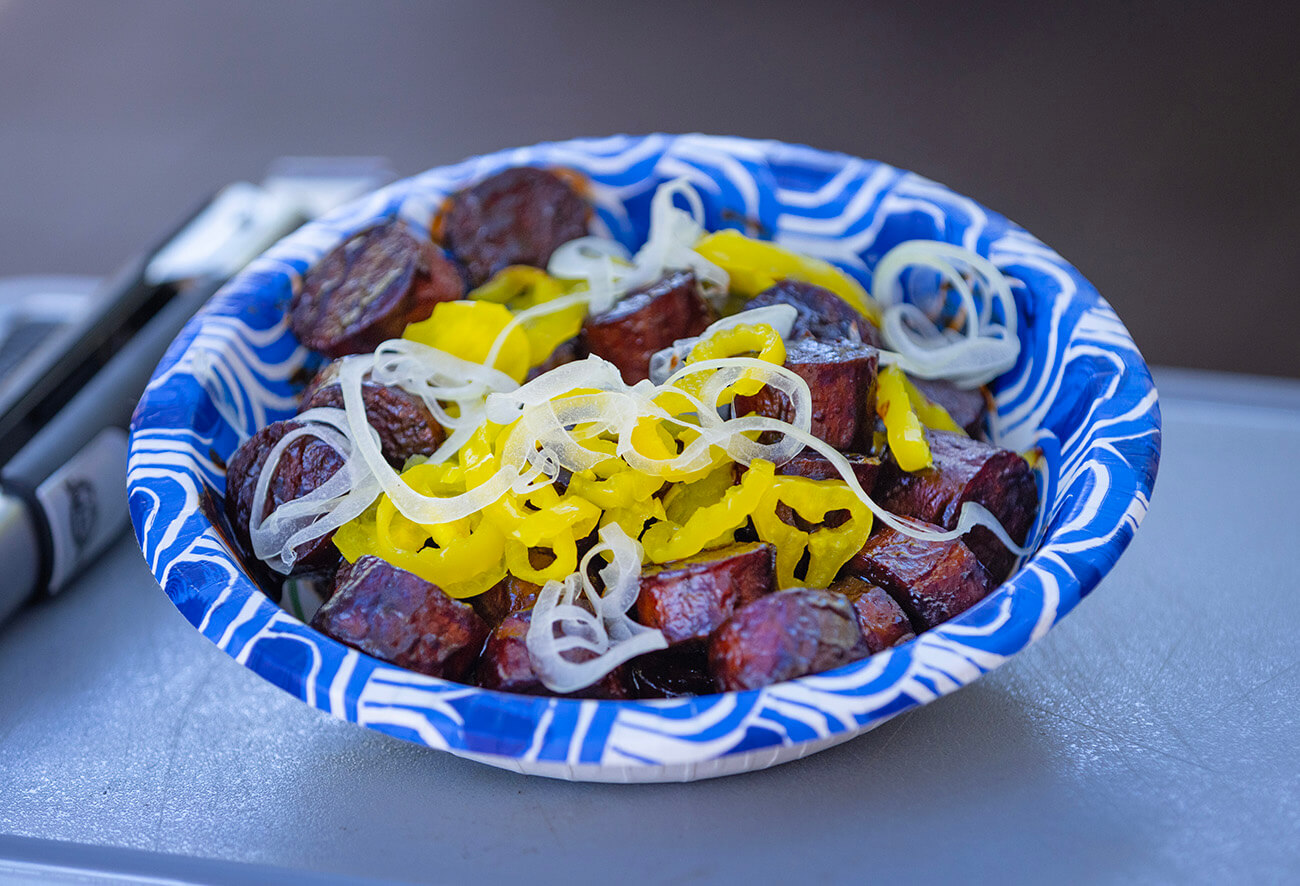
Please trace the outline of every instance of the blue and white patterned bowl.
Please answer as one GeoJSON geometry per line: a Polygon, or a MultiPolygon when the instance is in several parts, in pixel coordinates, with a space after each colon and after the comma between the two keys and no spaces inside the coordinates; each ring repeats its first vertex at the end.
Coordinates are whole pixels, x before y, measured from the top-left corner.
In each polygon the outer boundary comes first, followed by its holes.
{"type": "Polygon", "coordinates": [[[222,289],[171,346],[140,402],[133,421],[128,482],[132,520],[146,560],[170,599],[200,632],[241,663],[307,703],[340,718],[424,745],[520,772],[583,780],[626,781],[693,780],[767,767],[837,744],[974,680],[1041,637],[1091,590],[1118,559],[1147,510],[1159,458],[1160,418],[1155,390],[1142,358],[1112,309],[1074,268],[1023,229],[939,184],[884,164],[783,143],[703,136],[650,135],[550,143],[487,155],[401,181],[305,227],[278,244],[222,289]],[[1023,349],[1016,367],[994,385],[997,411],[991,426],[999,444],[1019,451],[1041,448],[1041,545],[1019,572],[979,605],[911,642],[834,671],[752,691],[666,701],[565,700],[505,694],[431,678],[380,662],[320,634],[264,596],[238,564],[206,513],[225,484],[221,467],[243,433],[294,413],[293,378],[316,360],[289,333],[284,310],[307,268],[339,241],[378,219],[399,216],[423,232],[447,195],[504,167],[525,164],[572,167],[589,177],[600,230],[634,249],[646,235],[651,194],[663,180],[686,175],[703,195],[710,230],[750,221],[781,244],[833,261],[865,283],[879,257],[902,240],[922,238],[952,241],[987,256],[1014,280],[1023,349]]]}

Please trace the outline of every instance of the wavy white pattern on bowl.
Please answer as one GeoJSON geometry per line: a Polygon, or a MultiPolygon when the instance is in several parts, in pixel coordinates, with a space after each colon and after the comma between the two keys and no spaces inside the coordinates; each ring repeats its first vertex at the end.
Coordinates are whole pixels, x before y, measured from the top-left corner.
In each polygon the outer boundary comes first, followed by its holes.
{"type": "Polygon", "coordinates": [[[224,288],[169,349],[134,416],[129,466],[129,496],[137,537],[151,569],[176,606],[211,641],[270,681],[324,712],[395,736],[507,768],[554,777],[618,781],[676,780],[709,777],[773,765],[833,745],[973,681],[1040,637],[1076,605],[1114,564],[1146,512],[1159,456],[1161,419],[1147,367],[1112,309],[1075,269],[1026,231],[941,185],[883,164],[795,145],[721,137],[650,135],[544,144],[487,155],[407,179],[341,209],[287,237],[224,288]],[[305,270],[339,240],[381,218],[399,216],[423,232],[447,195],[504,167],[527,164],[565,166],[582,171],[592,182],[598,229],[634,249],[645,236],[652,190],[669,177],[688,176],[704,198],[709,229],[755,224],[763,236],[835,262],[866,283],[879,256],[903,239],[928,238],[956,242],[987,256],[1014,280],[1023,348],[1017,366],[995,384],[997,411],[991,424],[998,443],[1017,450],[1042,448],[1042,545],[1017,574],[976,607],[907,644],[831,672],[757,690],[681,700],[626,702],[537,698],[486,691],[409,672],[358,653],[312,630],[266,598],[239,566],[209,516],[218,513],[224,464],[244,433],[294,412],[292,377],[317,360],[289,334],[283,313],[305,270]]]}

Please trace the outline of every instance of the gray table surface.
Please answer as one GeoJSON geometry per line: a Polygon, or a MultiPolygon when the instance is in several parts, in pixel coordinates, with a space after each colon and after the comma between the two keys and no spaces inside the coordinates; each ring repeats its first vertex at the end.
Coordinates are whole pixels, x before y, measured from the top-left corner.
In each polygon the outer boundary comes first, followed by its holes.
{"type": "Polygon", "coordinates": [[[1290,563],[1300,536],[1290,518],[1300,494],[1300,383],[1165,370],[1157,375],[1165,421],[1164,454],[1151,512],[1126,555],[1093,595],[1040,643],[976,684],[834,749],[772,770],[688,785],[616,786],[565,783],[514,775],[387,738],[313,711],[228,658],[194,631],[159,590],[127,537],[71,591],[0,630],[0,835],[0,878],[105,876],[209,880],[360,877],[428,882],[705,882],[862,882],[873,876],[934,881],[970,875],[1002,881],[1293,881],[1300,873],[1300,652],[1300,583],[1290,563]]]}

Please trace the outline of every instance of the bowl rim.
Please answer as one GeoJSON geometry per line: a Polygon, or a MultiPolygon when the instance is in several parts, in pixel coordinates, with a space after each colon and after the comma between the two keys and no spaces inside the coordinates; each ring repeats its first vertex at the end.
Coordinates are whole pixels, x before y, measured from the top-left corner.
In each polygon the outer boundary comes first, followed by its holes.
{"type": "MultiPolygon", "coordinates": [[[[694,750],[675,748],[674,764],[691,766],[768,749],[823,743],[828,735],[863,732],[906,710],[957,690],[1037,641],[1094,588],[1132,538],[1149,502],[1159,458],[1161,417],[1150,373],[1114,312],[1079,272],[1014,223],[943,186],[885,164],[795,144],[711,136],[657,134],[569,140],[493,152],[403,179],[305,226],[236,275],[186,326],[160,363],[133,417],[128,462],[132,522],[144,555],[160,585],[196,628],[235,659],[297,697],[334,715],[408,740],[515,767],[529,758],[516,741],[495,743],[492,735],[467,731],[462,717],[460,741],[455,741],[457,725],[425,731],[364,720],[358,698],[372,679],[387,680],[400,670],[402,686],[430,689],[444,702],[475,709],[476,721],[530,725],[536,745],[552,722],[586,724],[631,712],[674,728],[695,718],[722,719],[772,703],[812,705],[847,682],[893,684],[918,655],[943,661],[886,707],[863,719],[846,710],[825,711],[828,733],[805,735],[777,730],[724,747],[702,741],[694,750]],[[908,643],[830,671],[756,689],[680,699],[606,700],[525,696],[456,683],[396,668],[320,634],[271,601],[247,576],[220,543],[220,528],[202,514],[202,490],[216,485],[218,475],[191,452],[189,464],[176,464],[154,446],[151,432],[192,430],[198,404],[177,403],[178,391],[167,390],[198,338],[242,309],[251,291],[296,286],[304,268],[350,232],[395,214],[417,224],[432,200],[411,198],[473,180],[499,167],[539,162],[538,157],[580,158],[585,152],[595,162],[648,144],[660,151],[683,144],[844,170],[849,163],[892,172],[979,210],[1006,233],[1023,239],[1026,251],[1053,264],[1053,271],[1069,275],[1076,288],[1068,300],[1111,317],[1113,340],[1132,349],[1114,377],[1115,391],[1141,394],[1140,437],[1127,439],[1135,475],[1120,495],[1112,485],[1098,497],[1048,512],[1048,493],[1063,491],[1064,478],[1039,475],[1043,502],[1035,526],[1038,548],[1010,577],[973,608],[908,643]],[[255,655],[259,631],[297,626],[329,653],[351,661],[352,674],[365,672],[364,684],[349,676],[339,689],[340,674],[292,667],[273,655],[255,655]],[[1115,534],[1099,545],[1058,552],[1051,545],[1056,530],[1073,525],[1084,508],[1123,510],[1115,534]],[[160,485],[176,478],[157,466],[160,460],[189,478],[187,495],[171,523],[177,535],[164,545],[151,536],[165,497],[160,485]],[[1027,625],[1009,602],[1018,594],[1047,593],[1043,583],[1053,583],[1054,604],[1027,625]],[[223,605],[238,604],[246,622],[218,636],[209,618],[219,597],[223,605]],[[972,636],[999,642],[969,646],[972,636]],[[254,637],[235,637],[255,625],[254,637]]],[[[592,763],[638,768],[662,763],[629,756],[616,762],[568,759],[575,770],[592,763]]]]}

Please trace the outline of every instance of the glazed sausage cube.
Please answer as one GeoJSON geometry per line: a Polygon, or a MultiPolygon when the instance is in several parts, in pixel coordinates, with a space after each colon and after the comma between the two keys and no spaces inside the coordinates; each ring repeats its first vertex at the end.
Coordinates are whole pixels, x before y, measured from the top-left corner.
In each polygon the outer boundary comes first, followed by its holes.
{"type": "Polygon", "coordinates": [[[832,291],[810,283],[788,279],[780,281],[758,294],[745,305],[746,309],[782,304],[793,306],[798,313],[791,332],[791,339],[811,338],[828,342],[862,342],[879,348],[883,344],[879,329],[858,311],[832,291]]]}
{"type": "Polygon", "coordinates": [[[848,576],[835,581],[828,590],[834,593],[843,594],[852,604],[869,649],[873,654],[915,638],[915,634],[906,614],[894,599],[880,587],[855,576],[848,576]]]}
{"type": "MultiPolygon", "coordinates": [[[[930,430],[927,434],[933,460],[933,466],[916,472],[904,472],[889,460],[885,463],[877,489],[879,501],[890,511],[950,529],[956,527],[963,503],[973,501],[987,508],[1017,543],[1023,543],[1032,524],[1038,507],[1038,494],[1033,474],[1027,462],[1016,453],[954,433],[930,430]]],[[[962,538],[989,571],[995,582],[1000,582],[1009,574],[1015,556],[985,527],[976,527],[962,538]]]]}
{"type": "Polygon", "coordinates": [[[488,634],[487,626],[469,605],[453,599],[432,583],[372,556],[365,556],[339,570],[334,594],[316,613],[311,626],[345,644],[387,662],[432,676],[462,681],[469,674],[488,634]]]}
{"type": "Polygon", "coordinates": [[[509,574],[489,590],[472,598],[470,602],[473,607],[489,626],[499,625],[510,613],[520,611],[530,611],[535,604],[541,587],[509,574]]]}
{"type": "Polygon", "coordinates": [[[710,694],[717,690],[708,671],[707,641],[685,643],[639,656],[628,663],[629,686],[636,698],[670,698],[710,694]]]}
{"type": "Polygon", "coordinates": [[[956,424],[960,427],[972,438],[982,439],[985,419],[988,411],[988,402],[985,388],[967,389],[959,388],[952,382],[940,379],[930,380],[907,376],[916,388],[929,400],[943,407],[956,424]]]}
{"type": "MultiPolygon", "coordinates": [[[[871,346],[849,342],[829,343],[808,338],[787,343],[785,366],[805,380],[810,387],[812,406],[811,433],[839,450],[850,450],[870,437],[875,415],[875,382],[878,364],[878,351],[871,346]]],[[[793,405],[784,394],[770,387],[765,387],[755,395],[735,398],[736,415],[756,414],[790,422],[794,419],[793,405]]]]}
{"type": "MultiPolygon", "coordinates": [[[[238,542],[251,554],[250,524],[258,480],[270,454],[287,434],[304,427],[301,422],[286,420],[267,425],[242,444],[233,454],[227,464],[225,510],[238,542]]],[[[304,496],[328,480],[343,466],[343,460],[336,450],[315,436],[305,434],[290,442],[280,455],[271,476],[263,509],[258,520],[264,519],[282,504],[304,496]]],[[[333,568],[340,556],[332,543],[333,531],[298,546],[291,574],[296,575],[333,568]]]]}
{"type": "Polygon", "coordinates": [[[694,273],[680,272],[670,275],[649,286],[627,295],[608,311],[586,319],[581,336],[586,351],[608,360],[618,368],[625,382],[631,384],[649,378],[649,360],[654,353],[671,345],[678,339],[700,335],[717,317],[700,292],[694,273]]]}
{"type": "Polygon", "coordinates": [[[661,630],[670,645],[704,639],[737,609],[773,590],[775,549],[767,543],[748,543],[729,546],[646,569],[642,573],[639,595],[635,605],[637,619],[643,624],[661,630]]]}
{"type": "MultiPolygon", "coordinates": [[[[947,621],[982,600],[992,590],[993,582],[985,568],[961,539],[938,542],[917,539],[883,525],[853,558],[845,569],[882,587],[899,603],[917,630],[926,630],[947,621]]],[[[919,529],[933,531],[940,527],[918,521],[905,521],[919,529]]]]}
{"type": "Polygon", "coordinates": [[[504,170],[455,195],[441,223],[444,243],[466,270],[470,287],[480,286],[497,272],[510,265],[526,265],[545,268],[554,250],[565,242],[585,236],[591,208],[565,181],[549,171],[526,166],[504,170]]]}
{"type": "Polygon", "coordinates": [[[713,633],[709,642],[709,669],[718,688],[724,691],[746,690],[831,669],[867,656],[870,652],[853,608],[845,597],[822,590],[791,589],[764,596],[740,609],[713,633]]]}
{"type": "MultiPolygon", "coordinates": [[[[399,387],[378,384],[367,379],[362,382],[362,395],[367,421],[379,434],[382,454],[387,462],[399,470],[412,455],[432,455],[445,439],[445,431],[434,418],[421,398],[399,387]]],[[[341,388],[337,381],[340,362],[334,361],[323,367],[304,392],[299,413],[318,407],[344,408],[341,388]]]]}
{"type": "Polygon", "coordinates": [[[331,358],[372,351],[382,342],[401,335],[407,324],[429,318],[436,303],[462,298],[465,290],[458,268],[429,241],[417,239],[400,221],[389,221],[359,232],[331,251],[305,274],[301,287],[291,300],[289,312],[291,328],[300,343],[331,358]]]}
{"type": "MultiPolygon", "coordinates": [[[[479,685],[489,689],[524,694],[552,694],[543,684],[534,669],[526,641],[531,622],[531,611],[520,611],[509,614],[490,634],[478,662],[477,675],[479,685]]],[[[591,686],[573,694],[569,697],[617,699],[628,697],[621,666],[591,686]]],[[[587,650],[575,650],[569,653],[576,663],[594,657],[587,650]]]]}

